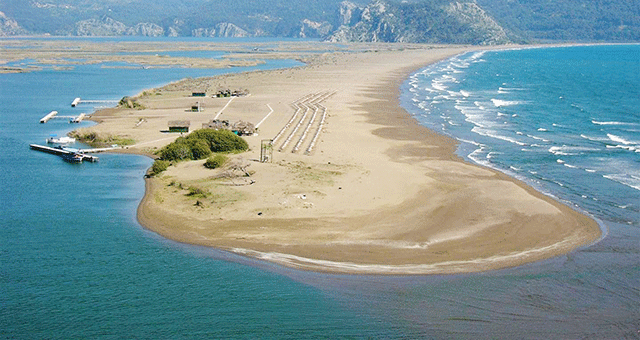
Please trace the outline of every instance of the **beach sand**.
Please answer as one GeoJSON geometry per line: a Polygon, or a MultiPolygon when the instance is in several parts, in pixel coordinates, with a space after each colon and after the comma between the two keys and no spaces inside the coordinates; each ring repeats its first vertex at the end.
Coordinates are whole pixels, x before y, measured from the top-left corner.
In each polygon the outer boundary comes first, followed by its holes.
{"type": "Polygon", "coordinates": [[[469,47],[381,45],[377,50],[320,54],[307,60],[308,66],[290,69],[237,74],[178,82],[149,92],[137,100],[147,108],[143,110],[114,109],[97,112],[92,119],[101,123],[91,128],[96,132],[115,134],[137,141],[127,152],[150,154],[178,136],[164,132],[169,120],[189,120],[192,131],[217,116],[232,123],[239,120],[260,124],[257,136],[245,137],[251,150],[241,155],[231,155],[232,163],[245,165],[250,177],[232,177],[238,171],[205,169],[202,161],[183,162],[171,167],[159,176],[147,179],[145,196],[138,209],[140,224],[167,238],[181,242],[214,247],[306,270],[361,274],[425,274],[475,272],[511,267],[560,255],[597,240],[602,232],[595,221],[499,172],[468,163],[455,155],[456,142],[419,125],[399,104],[400,85],[411,73],[431,63],[474,48],[469,47]],[[298,120],[275,141],[272,162],[260,163],[260,141],[276,137],[297,111],[300,117],[307,108],[296,109],[295,103],[306,103],[310,108],[296,133],[291,134],[298,120]],[[233,98],[190,97],[191,92],[206,91],[210,95],[220,89],[248,89],[250,96],[233,98]],[[203,112],[187,112],[196,101],[204,108],[203,112]],[[188,196],[190,187],[207,194],[188,196]],[[317,135],[317,142],[309,149],[310,141],[317,135]],[[292,151],[300,139],[299,152],[292,151]],[[308,124],[315,111],[315,120],[308,124]],[[324,114],[323,126],[318,123],[324,114]]]}

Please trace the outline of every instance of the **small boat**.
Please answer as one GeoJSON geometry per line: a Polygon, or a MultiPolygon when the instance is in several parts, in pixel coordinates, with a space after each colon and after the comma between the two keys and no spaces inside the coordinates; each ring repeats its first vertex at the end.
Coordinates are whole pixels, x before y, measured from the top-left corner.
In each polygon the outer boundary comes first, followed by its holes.
{"type": "Polygon", "coordinates": [[[65,137],[57,137],[53,135],[51,137],[46,139],[46,142],[50,144],[66,144],[75,143],[76,139],[71,137],[63,136],[65,137]]]}
{"type": "Polygon", "coordinates": [[[71,163],[82,163],[83,159],[83,154],[76,152],[72,153],[64,154],[62,156],[63,160],[68,162],[71,163]]]}

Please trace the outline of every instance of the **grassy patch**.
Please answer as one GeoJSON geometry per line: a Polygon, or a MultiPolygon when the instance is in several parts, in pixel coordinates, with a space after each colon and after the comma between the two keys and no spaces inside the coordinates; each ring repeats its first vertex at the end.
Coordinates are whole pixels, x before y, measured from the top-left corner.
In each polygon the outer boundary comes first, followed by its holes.
{"type": "Polygon", "coordinates": [[[209,195],[209,191],[200,187],[194,186],[190,186],[188,189],[188,194],[187,192],[186,196],[197,198],[205,198],[209,195]]]}
{"type": "Polygon", "coordinates": [[[328,165],[318,165],[316,164],[312,165],[301,162],[297,162],[293,163],[288,163],[284,166],[288,167],[296,176],[298,180],[323,184],[328,185],[334,185],[334,178],[342,174],[343,172],[336,169],[336,166],[328,165]]]}
{"type": "Polygon", "coordinates": [[[121,146],[132,145],[136,142],[134,139],[124,136],[113,135],[106,133],[100,133],[84,129],[73,130],[69,135],[75,138],[79,141],[88,144],[93,147],[109,147],[113,145],[117,145],[121,146]]]}

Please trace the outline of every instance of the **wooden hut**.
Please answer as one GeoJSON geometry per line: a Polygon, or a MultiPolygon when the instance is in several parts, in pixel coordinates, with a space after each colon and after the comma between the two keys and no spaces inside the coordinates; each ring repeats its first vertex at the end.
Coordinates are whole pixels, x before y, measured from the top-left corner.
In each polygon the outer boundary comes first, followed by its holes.
{"type": "Polygon", "coordinates": [[[244,135],[253,135],[256,131],[255,125],[249,122],[247,122],[240,120],[233,125],[232,130],[241,136],[244,135]]]}
{"type": "Polygon", "coordinates": [[[190,122],[191,121],[177,120],[175,121],[169,121],[168,124],[169,132],[189,132],[190,122]]]}
{"type": "Polygon", "coordinates": [[[220,130],[230,130],[230,124],[228,120],[211,120],[210,122],[202,124],[202,128],[220,130]]]}

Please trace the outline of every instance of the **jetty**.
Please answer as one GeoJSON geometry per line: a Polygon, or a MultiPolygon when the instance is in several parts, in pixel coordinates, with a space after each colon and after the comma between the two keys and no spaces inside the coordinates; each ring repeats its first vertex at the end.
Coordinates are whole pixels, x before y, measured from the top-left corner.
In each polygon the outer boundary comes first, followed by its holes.
{"type": "Polygon", "coordinates": [[[86,114],[85,113],[81,113],[80,115],[74,118],[71,118],[70,121],[72,123],[78,123],[82,122],[82,121],[86,116],[86,114]]]}
{"type": "Polygon", "coordinates": [[[43,124],[47,122],[51,119],[55,117],[58,113],[58,111],[52,111],[46,115],[41,119],[40,118],[40,123],[43,124]]]}
{"type": "Polygon", "coordinates": [[[71,104],[71,107],[75,107],[80,103],[81,99],[82,98],[76,97],[78,98],[75,98],[71,104]]]}
{"type": "Polygon", "coordinates": [[[60,147],[51,147],[35,144],[30,144],[30,149],[56,155],[63,157],[70,157],[78,153],[81,157],[82,161],[96,162],[100,159],[95,156],[86,154],[81,150],[72,150],[68,148],[60,147]]]}
{"type": "Polygon", "coordinates": [[[81,113],[80,115],[76,116],[64,116],[58,115],[58,111],[52,111],[49,113],[41,119],[40,118],[40,123],[43,124],[48,122],[49,120],[54,119],[69,119],[70,124],[71,123],[79,123],[84,120],[87,116],[85,113],[81,113]]]}

